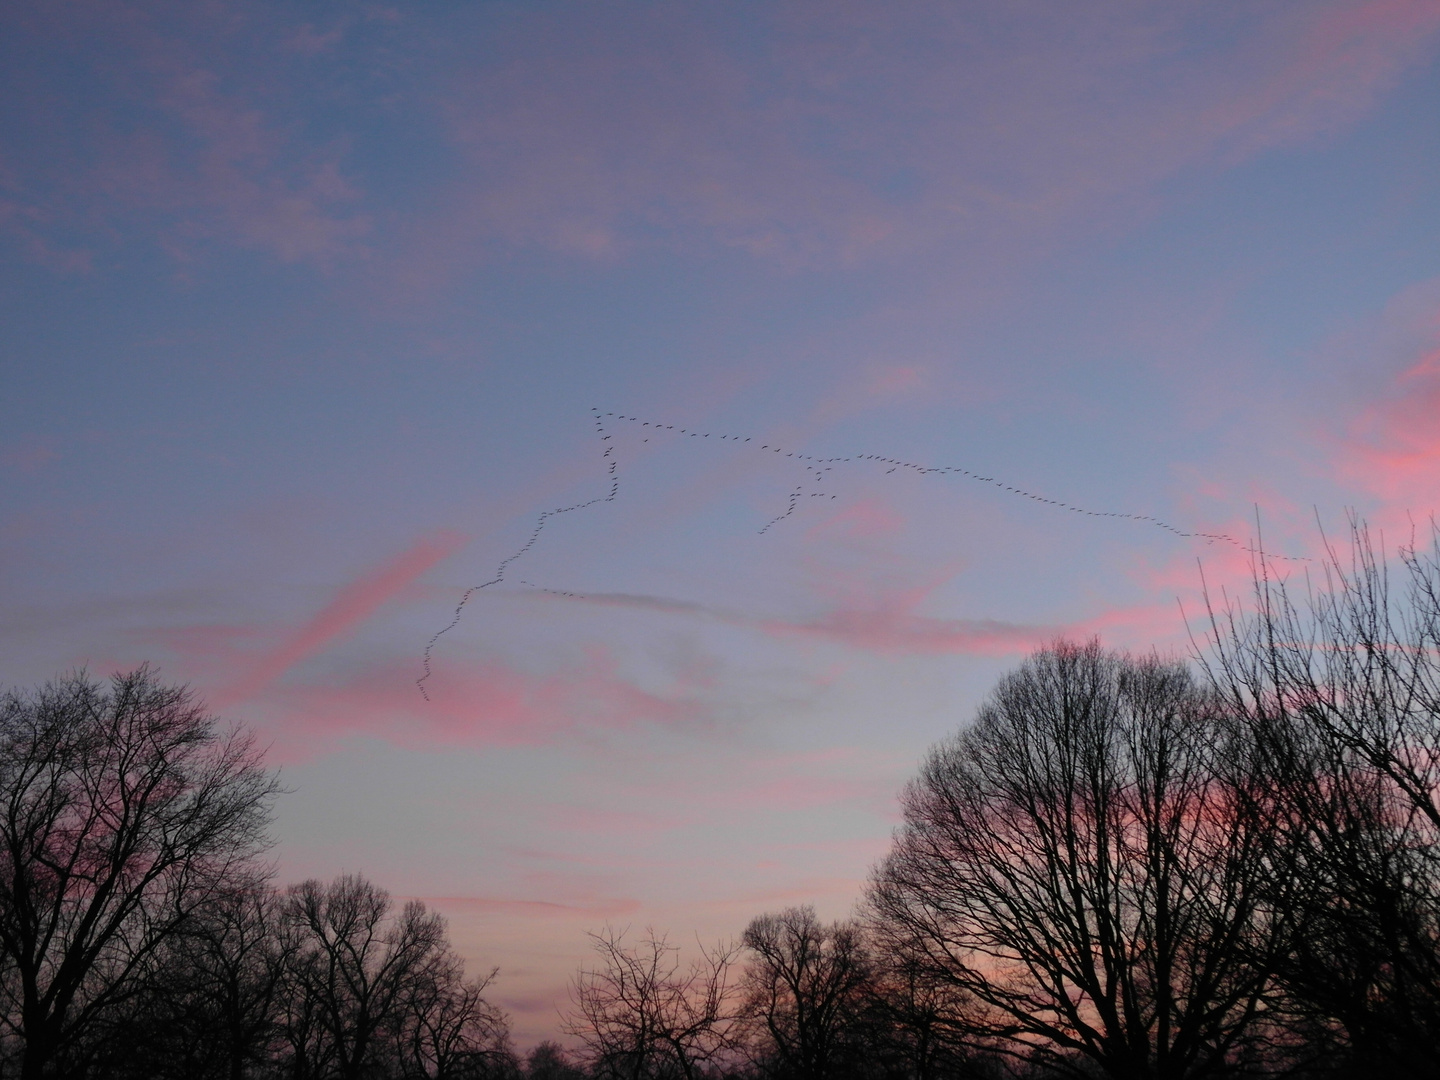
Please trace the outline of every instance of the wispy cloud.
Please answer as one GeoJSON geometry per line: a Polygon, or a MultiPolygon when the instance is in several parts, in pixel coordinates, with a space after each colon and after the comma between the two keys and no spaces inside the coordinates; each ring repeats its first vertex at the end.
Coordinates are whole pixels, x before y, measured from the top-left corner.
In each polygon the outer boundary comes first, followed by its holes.
{"type": "Polygon", "coordinates": [[[1116,212],[1186,166],[1217,167],[1349,126],[1433,50],[1440,17],[1428,0],[1305,0],[1240,11],[1192,0],[1169,4],[1010,5],[998,11],[929,0],[848,0],[819,9],[804,0],[769,7],[758,40],[747,15],[721,8],[570,4],[462,17],[437,10],[358,33],[353,17],[322,26],[279,7],[236,18],[226,9],[159,3],[44,5],[13,21],[21,61],[57,46],[105,49],[113,62],[92,65],[87,122],[78,125],[43,68],[23,73],[31,143],[0,148],[9,168],[0,220],[42,262],[75,271],[94,261],[84,237],[104,245],[135,224],[185,262],[211,244],[259,250],[278,260],[330,267],[384,251],[394,276],[434,281],[501,249],[538,247],[603,261],[649,245],[730,247],[779,266],[830,266],[909,254],[959,239],[998,255],[1027,237],[1116,212]],[[392,154],[364,124],[339,125],[283,102],[351,95],[350,72],[359,64],[382,78],[398,64],[418,79],[403,98],[412,130],[440,122],[450,145],[429,148],[446,162],[415,205],[379,205],[357,144],[369,143],[370,161],[392,154]],[[483,34],[495,57],[460,62],[439,42],[483,34]]]}
{"type": "Polygon", "coordinates": [[[1393,504],[1400,504],[1423,517],[1440,510],[1440,348],[1423,355],[1397,377],[1386,400],[1368,407],[1355,424],[1347,453],[1340,466],[1345,477],[1393,504]]]}
{"type": "Polygon", "coordinates": [[[1117,195],[1137,196],[1185,166],[1224,167],[1276,146],[1336,131],[1353,122],[1433,48],[1440,17],[1424,0],[1276,4],[1242,14],[1204,4],[1020,6],[985,13],[921,0],[900,4],[845,3],[828,7],[822,19],[808,3],[779,4],[770,12],[767,50],[726,50],[706,13],[681,8],[652,14],[641,27],[624,7],[537,14],[512,25],[510,59],[498,68],[459,74],[446,107],[457,143],[483,170],[484,182],[467,184],[447,222],[509,244],[539,245],[588,257],[611,258],[646,242],[703,243],[737,247],[761,259],[800,265],[855,261],[964,238],[984,242],[1102,212],[1117,195]]]}
{"type": "Polygon", "coordinates": [[[275,87],[287,83],[294,90],[308,77],[304,65],[339,40],[339,31],[317,32],[308,24],[291,27],[275,13],[253,8],[244,19],[222,10],[161,2],[53,4],[10,14],[15,103],[20,122],[0,146],[0,232],[8,228],[30,252],[33,260],[62,271],[88,270],[97,262],[94,249],[113,249],[119,240],[160,246],[185,266],[208,245],[258,250],[286,263],[332,265],[360,255],[373,223],[352,175],[345,174],[343,162],[351,141],[346,137],[317,137],[301,132],[313,116],[276,106],[275,87]],[[86,56],[83,90],[70,74],[60,75],[45,60],[57,52],[86,56]],[[70,78],[72,83],[58,88],[55,78],[70,78]]]}
{"type": "Polygon", "coordinates": [[[438,666],[428,702],[414,690],[413,659],[365,665],[363,669],[329,678],[278,686],[251,707],[257,723],[274,737],[276,755],[287,758],[308,758],[354,736],[369,736],[403,746],[507,747],[548,745],[560,740],[597,740],[608,734],[654,727],[700,732],[713,726],[706,671],[689,678],[683,671],[664,689],[646,689],[627,676],[609,650],[593,646],[579,662],[560,665],[548,672],[535,673],[495,660],[438,666]]]}
{"type": "Polygon", "coordinates": [[[1331,445],[1333,466],[1340,481],[1375,503],[1367,513],[1374,524],[1405,537],[1412,523],[1440,513],[1440,279],[1413,284],[1391,300],[1362,347],[1391,364],[1394,374],[1371,381],[1375,388],[1331,445]]]}
{"type": "Polygon", "coordinates": [[[582,593],[557,590],[537,590],[542,596],[592,605],[629,608],[685,616],[696,616],[778,637],[808,639],[881,654],[999,656],[1020,653],[1054,636],[1060,629],[1056,627],[1020,625],[993,619],[950,619],[921,614],[918,609],[935,592],[935,583],[899,590],[882,598],[877,606],[840,608],[811,617],[787,618],[750,613],[666,597],[618,593],[582,593]]]}
{"type": "Polygon", "coordinates": [[[417,542],[405,551],[343,588],[329,604],[279,645],[251,664],[243,674],[215,695],[212,704],[220,710],[246,700],[262,691],[299,663],[321,651],[368,620],[380,607],[414,583],[422,574],[452,554],[467,542],[467,537],[455,532],[442,531],[417,542]]]}

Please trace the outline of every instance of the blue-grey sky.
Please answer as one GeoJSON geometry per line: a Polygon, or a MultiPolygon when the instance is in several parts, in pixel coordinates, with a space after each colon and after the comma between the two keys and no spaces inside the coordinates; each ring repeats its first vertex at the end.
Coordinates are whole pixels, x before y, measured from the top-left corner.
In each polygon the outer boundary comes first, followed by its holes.
{"type": "Polygon", "coordinates": [[[551,1032],[588,929],[609,923],[727,936],[758,912],[805,900],[843,915],[887,841],[899,788],[928,744],[965,722],[994,676],[1049,636],[1097,634],[1117,648],[1185,650],[1202,583],[1243,593],[1256,526],[1294,574],[1353,509],[1400,544],[1440,503],[1440,13],[1433,0],[1061,2],[463,3],[68,2],[0,5],[0,679],[25,686],[78,664],[101,674],[148,659],[260,733],[290,788],[276,821],[282,879],[356,871],[444,910],[467,957],[502,968],[496,991],[526,1043],[551,1032]],[[615,463],[616,497],[548,520],[541,535],[435,644],[428,702],[416,687],[425,646],[465,595],[527,541],[541,512],[606,496],[615,463]],[[1090,510],[1156,517],[1174,527],[1072,511],[1010,489],[1090,510]]]}

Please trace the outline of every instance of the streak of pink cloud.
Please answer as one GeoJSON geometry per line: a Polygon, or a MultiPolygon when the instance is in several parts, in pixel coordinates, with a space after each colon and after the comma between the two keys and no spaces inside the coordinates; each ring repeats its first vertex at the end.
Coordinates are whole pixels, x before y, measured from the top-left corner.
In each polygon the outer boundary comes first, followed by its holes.
{"type": "MultiPolygon", "coordinates": [[[[667,778],[651,785],[646,789],[661,796],[665,805],[685,806],[680,818],[625,814],[612,819],[627,833],[635,829],[675,828],[715,820],[717,815],[784,812],[862,806],[888,816],[892,808],[898,776],[913,764],[907,756],[897,754],[890,758],[872,748],[837,746],[818,753],[768,754],[761,758],[736,758],[714,772],[713,783],[698,782],[695,777],[667,778]]],[[[585,823],[567,813],[555,817],[554,824],[562,830],[585,829],[585,823]]]]}
{"type": "Polygon", "coordinates": [[[1339,470],[1344,480],[1386,500],[1387,519],[1407,510],[1420,519],[1440,511],[1440,348],[1431,348],[1399,375],[1388,399],[1367,408],[1354,425],[1339,462],[1339,470]]]}
{"type": "Polygon", "coordinates": [[[830,560],[811,562],[812,591],[827,603],[829,610],[809,618],[756,618],[754,627],[771,636],[825,641],[855,649],[882,654],[1007,656],[1021,653],[1053,637],[1057,628],[1010,623],[986,618],[947,618],[920,613],[922,606],[963,568],[957,563],[932,568],[922,582],[904,581],[914,575],[891,557],[890,573],[883,572],[880,552],[869,550],[866,541],[878,531],[887,531],[901,524],[886,507],[869,507],[853,517],[843,510],[827,520],[826,530],[857,547],[858,565],[837,564],[830,560]]]}
{"type": "Polygon", "coordinates": [[[875,495],[855,499],[840,509],[820,519],[806,530],[807,540],[826,540],[865,541],[901,535],[906,522],[891,502],[875,495]]]}
{"type": "Polygon", "coordinates": [[[926,387],[929,373],[917,363],[871,363],[853,375],[842,378],[836,386],[815,404],[808,419],[800,429],[787,435],[794,440],[803,440],[826,426],[873,409],[893,404],[896,400],[916,395],[926,387]]]}
{"type": "MultiPolygon", "coordinates": [[[[17,171],[27,245],[36,259],[83,270],[91,256],[58,241],[61,229],[79,227],[108,243],[118,222],[149,214],[164,246],[185,262],[209,239],[321,266],[360,262],[383,244],[397,279],[447,280],[498,245],[548,248],[589,259],[614,259],[643,244],[720,245],[784,266],[827,266],[913,250],[962,234],[997,259],[1026,232],[1091,218],[1117,196],[1134,196],[1195,162],[1225,164],[1351,124],[1432,50],[1440,19],[1434,0],[1310,0],[1237,13],[1224,5],[1096,3],[1055,12],[1022,4],[980,17],[954,5],[933,2],[851,3],[818,9],[807,3],[776,4],[766,48],[747,54],[725,49],[711,13],[699,7],[582,6],[562,16],[546,9],[523,12],[496,26],[501,62],[438,65],[424,106],[437,112],[464,164],[429,216],[385,215],[347,159],[356,131],[318,137],[276,103],[311,89],[317,63],[339,64],[365,45],[341,23],[322,28],[291,12],[254,13],[242,22],[209,5],[32,5],[15,28],[45,46],[102,36],[127,72],[82,126],[63,115],[41,118],[56,173],[17,171]],[[1197,27],[1215,43],[1199,61],[1176,43],[1197,27]],[[163,120],[136,132],[132,116],[149,112],[163,120]],[[86,146],[64,142],[71,127],[87,132],[86,146]]],[[[386,43],[417,69],[432,60],[423,32],[386,43]]]]}
{"type": "MultiPolygon", "coordinates": [[[[1281,61],[1259,69],[1259,77],[1230,99],[1219,102],[1200,116],[1200,128],[1234,141],[1235,153],[1247,156],[1272,145],[1292,143],[1342,127],[1358,118],[1432,47],[1435,35],[1440,31],[1440,7],[1429,0],[1370,0],[1352,5],[1317,5],[1290,27],[1291,38],[1279,53],[1281,61]]],[[[1253,41],[1257,51],[1274,60],[1277,42],[1267,35],[1253,41]]]]}
{"type": "Polygon", "coordinates": [[[548,825],[568,835],[624,836],[633,837],[658,834],[702,820],[702,812],[692,806],[679,813],[671,811],[659,818],[653,814],[602,809],[591,805],[574,805],[555,802],[544,807],[544,818],[548,825]]]}
{"type": "Polygon", "coordinates": [[[761,781],[740,780],[718,791],[705,802],[709,806],[731,812],[772,811],[776,812],[795,811],[860,804],[870,807],[887,807],[894,797],[893,784],[890,777],[833,777],[788,775],[775,777],[761,781]]]}
{"type": "MultiPolygon", "coordinates": [[[[853,910],[856,897],[864,886],[864,878],[858,874],[854,877],[832,877],[810,876],[781,886],[750,890],[727,897],[718,906],[733,913],[735,923],[740,925],[759,912],[799,904],[815,904],[822,907],[827,900],[836,917],[840,917],[853,910]]],[[[875,863],[884,855],[889,843],[888,838],[854,842],[855,863],[862,866],[875,863]]],[[[780,869],[779,864],[766,868],[780,869]]]]}
{"type": "Polygon", "coordinates": [[[683,671],[665,691],[644,689],[623,676],[615,659],[602,648],[594,648],[580,662],[540,675],[497,662],[439,667],[428,703],[414,691],[413,661],[368,666],[354,674],[332,682],[277,686],[257,704],[262,717],[258,722],[275,740],[275,756],[289,760],[305,759],[343,739],[358,735],[380,738],[401,746],[540,746],[567,735],[597,738],[609,733],[647,726],[690,728],[706,726],[711,720],[703,693],[704,672],[692,679],[683,671]]]}
{"type": "Polygon", "coordinates": [[[407,588],[428,570],[452,554],[469,540],[458,532],[443,530],[419,541],[406,550],[347,586],[318,614],[286,640],[251,666],[250,670],[217,695],[212,703],[219,710],[255,696],[300,662],[321,651],[337,639],[357,628],[384,604],[407,588]]]}
{"type": "MultiPolygon", "coordinates": [[[[712,621],[782,639],[819,642],[873,654],[897,656],[977,656],[997,658],[1019,656],[1060,636],[1083,638],[1099,633],[1110,646],[1142,650],[1159,647],[1184,650],[1188,639],[1185,620],[1203,614],[1202,591],[1208,586],[1217,598],[1247,595],[1258,557],[1244,546],[1219,542],[1174,555],[1158,564],[1140,561],[1129,568],[1129,576],[1151,601],[1123,605],[1097,596],[1094,616],[1050,623],[1020,623],[988,618],[958,618],[924,613],[923,607],[962,568],[959,564],[937,567],[921,582],[913,582],[914,567],[886,556],[871,541],[891,538],[906,521],[885,501],[863,500],[825,517],[807,532],[808,540],[827,540],[854,549],[856,559],[810,561],[810,591],[824,606],[818,615],[789,617],[763,614],[668,597],[617,593],[531,594],[538,603],[572,603],[653,612],[659,615],[712,621]]],[[[1303,569],[1318,551],[1319,535],[1299,527],[1300,509],[1280,497],[1254,489],[1248,493],[1261,511],[1267,549],[1271,572],[1284,576],[1303,569]]],[[[1248,544],[1255,522],[1233,518],[1213,527],[1248,544]]]]}

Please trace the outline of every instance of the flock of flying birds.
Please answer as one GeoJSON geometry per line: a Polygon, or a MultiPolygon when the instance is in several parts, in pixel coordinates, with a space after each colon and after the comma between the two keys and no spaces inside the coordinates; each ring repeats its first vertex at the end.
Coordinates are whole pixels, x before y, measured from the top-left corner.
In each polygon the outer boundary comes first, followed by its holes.
{"type": "MultiPolygon", "coordinates": [[[[605,493],[575,504],[542,511],[524,544],[499,563],[490,579],[466,589],[458,601],[451,622],[436,632],[425,645],[422,661],[423,674],[415,681],[423,697],[430,699],[425,683],[431,676],[431,657],[439,638],[459,624],[463,610],[476,592],[504,582],[508,569],[534,547],[550,518],[614,501],[619,494],[620,482],[613,435],[606,428],[607,421],[697,439],[713,439],[734,444],[749,444],[751,449],[792,459],[805,470],[805,479],[790,492],[787,508],[758,529],[762,535],[793,515],[806,498],[834,499],[838,497],[820,488],[835,464],[872,463],[886,466],[886,476],[903,469],[922,476],[960,476],[1001,489],[1016,496],[1084,516],[1116,519],[1158,527],[1179,537],[1231,544],[1248,552],[1255,550],[1250,544],[1228,534],[1183,530],[1154,516],[1114,511],[1098,511],[1049,498],[958,466],[927,466],[879,455],[865,454],[821,458],[771,443],[760,443],[755,437],[695,430],[614,412],[601,412],[598,408],[591,411],[600,443],[608,487],[605,493]]],[[[540,587],[526,581],[520,583],[556,595],[579,598],[582,594],[540,587]]],[[[1308,562],[1307,557],[1265,554],[1266,558],[1308,562]]]]}

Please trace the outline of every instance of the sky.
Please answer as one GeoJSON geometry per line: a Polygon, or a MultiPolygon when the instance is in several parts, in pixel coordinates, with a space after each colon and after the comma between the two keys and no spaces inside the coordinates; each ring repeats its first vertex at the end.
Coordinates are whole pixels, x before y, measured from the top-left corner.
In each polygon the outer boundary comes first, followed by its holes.
{"type": "Polygon", "coordinates": [[[280,882],[354,871],[441,910],[473,972],[489,970],[522,1047],[555,1033],[590,930],[655,927],[682,945],[736,936],[752,916],[807,902],[832,919],[850,914],[898,819],[897,795],[929,746],[966,723],[997,676],[1057,635],[1185,656],[1211,598],[1244,596],[1257,540],[1298,581],[1355,513],[1397,549],[1440,508],[1440,5],[1431,0],[768,1],[440,0],[423,4],[7,0],[0,21],[0,683],[24,688],[79,666],[100,677],[148,661],[258,736],[283,779],[272,855],[280,882]]]}

